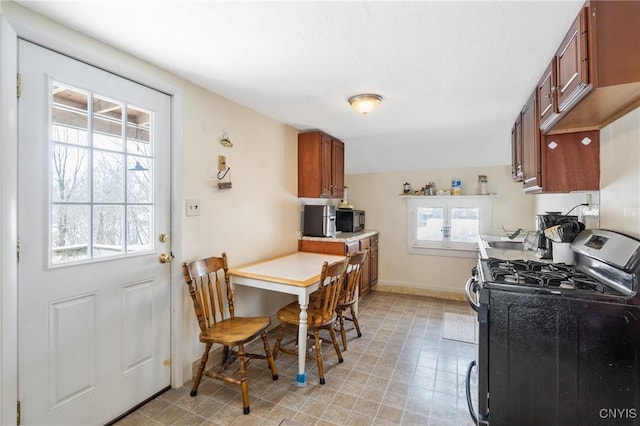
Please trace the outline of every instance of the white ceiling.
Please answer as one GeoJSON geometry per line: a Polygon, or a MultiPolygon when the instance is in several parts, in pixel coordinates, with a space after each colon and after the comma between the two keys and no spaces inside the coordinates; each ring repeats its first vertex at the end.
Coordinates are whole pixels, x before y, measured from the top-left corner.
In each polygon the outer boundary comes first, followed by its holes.
{"type": "Polygon", "coordinates": [[[88,1],[17,1],[22,5],[165,69],[221,95],[299,129],[321,129],[343,140],[348,145],[350,141],[382,140],[411,147],[429,140],[462,143],[474,130],[492,128],[491,134],[504,134],[507,139],[514,119],[581,7],[583,0],[557,1],[483,1],[297,2],[92,0],[88,1]],[[385,97],[379,109],[363,117],[350,109],[346,99],[352,95],[368,91],[385,97]]]}

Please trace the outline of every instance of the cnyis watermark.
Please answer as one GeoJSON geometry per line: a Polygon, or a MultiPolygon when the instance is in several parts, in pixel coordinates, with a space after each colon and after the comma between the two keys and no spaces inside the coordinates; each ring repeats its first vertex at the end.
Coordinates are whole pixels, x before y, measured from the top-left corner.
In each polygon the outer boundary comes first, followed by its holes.
{"type": "Polygon", "coordinates": [[[599,417],[602,419],[634,419],[638,418],[638,411],[634,408],[603,408],[599,410],[599,417]]]}

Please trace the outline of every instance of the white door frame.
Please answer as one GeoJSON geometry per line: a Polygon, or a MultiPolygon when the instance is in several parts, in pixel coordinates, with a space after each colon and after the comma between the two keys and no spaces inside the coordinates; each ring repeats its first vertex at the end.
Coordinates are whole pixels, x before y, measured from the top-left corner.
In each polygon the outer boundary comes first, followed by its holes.
{"type": "MultiPolygon", "coordinates": [[[[2,95],[0,99],[0,190],[0,415],[0,424],[12,425],[16,423],[16,404],[18,397],[18,337],[17,330],[18,314],[16,246],[17,242],[17,187],[18,134],[16,77],[18,68],[17,55],[18,38],[22,38],[168,94],[172,98],[171,171],[171,249],[177,260],[182,258],[182,196],[182,124],[183,94],[181,89],[166,81],[160,70],[125,60],[133,58],[126,54],[57,24],[41,29],[0,13],[0,87],[2,95]],[[105,50],[112,54],[105,55],[105,50]]],[[[182,300],[183,296],[182,275],[179,264],[174,262],[171,269],[171,385],[179,388],[184,382],[184,357],[180,343],[182,339],[182,300]]]]}

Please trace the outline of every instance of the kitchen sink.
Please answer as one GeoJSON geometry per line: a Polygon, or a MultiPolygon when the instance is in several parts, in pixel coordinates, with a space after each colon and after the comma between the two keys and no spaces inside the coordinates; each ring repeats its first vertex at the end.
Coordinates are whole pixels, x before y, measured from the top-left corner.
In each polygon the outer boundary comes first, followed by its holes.
{"type": "Polygon", "coordinates": [[[522,241],[508,241],[501,240],[497,241],[483,241],[487,248],[502,249],[523,250],[523,245],[522,241]]]}

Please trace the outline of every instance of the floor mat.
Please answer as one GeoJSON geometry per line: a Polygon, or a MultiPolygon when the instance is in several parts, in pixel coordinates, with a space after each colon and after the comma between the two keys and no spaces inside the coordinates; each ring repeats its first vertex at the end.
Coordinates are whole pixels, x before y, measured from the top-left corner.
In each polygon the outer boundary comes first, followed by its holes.
{"type": "Polygon", "coordinates": [[[450,340],[454,340],[469,343],[477,343],[476,326],[477,321],[475,316],[445,312],[443,316],[442,338],[450,340]]]}

